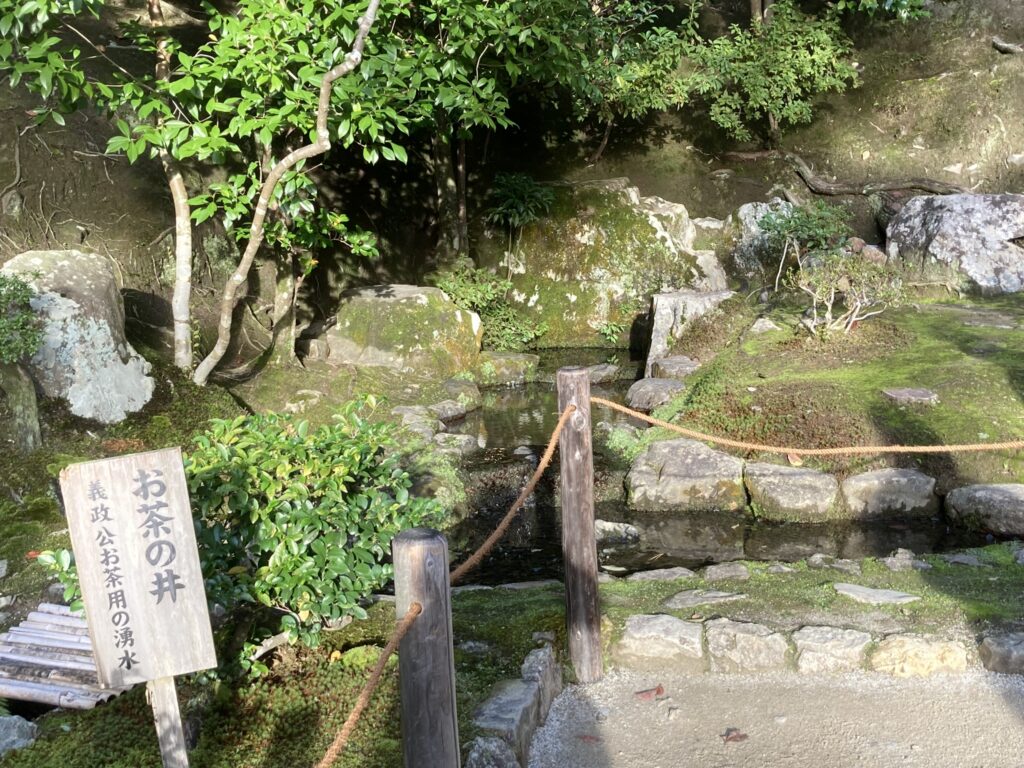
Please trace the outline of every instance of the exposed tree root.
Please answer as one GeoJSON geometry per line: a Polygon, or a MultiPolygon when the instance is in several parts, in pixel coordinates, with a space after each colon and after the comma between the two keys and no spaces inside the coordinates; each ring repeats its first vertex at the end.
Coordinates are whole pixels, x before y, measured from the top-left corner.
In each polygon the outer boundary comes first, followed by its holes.
{"type": "Polygon", "coordinates": [[[1020,44],[1015,44],[1005,41],[999,37],[996,36],[992,38],[992,45],[999,53],[1012,55],[1017,54],[1024,55],[1024,45],[1020,44]]]}

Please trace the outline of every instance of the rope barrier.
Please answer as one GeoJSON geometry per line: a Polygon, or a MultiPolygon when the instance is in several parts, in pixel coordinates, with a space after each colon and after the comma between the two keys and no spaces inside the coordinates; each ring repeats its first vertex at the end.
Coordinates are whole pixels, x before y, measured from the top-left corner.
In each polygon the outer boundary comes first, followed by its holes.
{"type": "Polygon", "coordinates": [[[880,454],[907,454],[916,453],[929,454],[1010,450],[1024,450],[1024,440],[1018,440],[995,443],[986,443],[914,446],[861,446],[813,449],[773,446],[734,440],[710,435],[655,418],[609,400],[598,397],[591,397],[591,402],[611,409],[694,439],[737,449],[782,455],[803,456],[834,456],[880,454]]]}
{"type": "Polygon", "coordinates": [[[381,654],[367,682],[364,686],[354,706],[342,728],[321,760],[315,768],[330,768],[344,749],[362,714],[379,685],[386,663],[422,611],[422,606],[418,603],[412,603],[405,615],[399,623],[381,654]]]}
{"type": "Polygon", "coordinates": [[[456,584],[469,572],[478,566],[503,536],[510,525],[516,514],[535,489],[541,477],[551,461],[562,432],[570,416],[577,410],[575,405],[570,404],[561,415],[557,424],[550,438],[546,449],[532,476],[495,530],[474,553],[450,574],[450,584],[456,584]]]}
{"type": "MultiPolygon", "coordinates": [[[[515,516],[532,493],[552,460],[562,432],[569,418],[577,409],[575,405],[569,405],[562,413],[539,463],[532,475],[498,526],[476,551],[450,574],[450,583],[455,584],[479,565],[504,535],[515,516]]],[[[384,649],[375,667],[341,730],[316,768],[329,768],[343,751],[362,714],[377,688],[383,673],[386,662],[422,611],[420,603],[413,603],[407,613],[399,623],[384,649]]]]}

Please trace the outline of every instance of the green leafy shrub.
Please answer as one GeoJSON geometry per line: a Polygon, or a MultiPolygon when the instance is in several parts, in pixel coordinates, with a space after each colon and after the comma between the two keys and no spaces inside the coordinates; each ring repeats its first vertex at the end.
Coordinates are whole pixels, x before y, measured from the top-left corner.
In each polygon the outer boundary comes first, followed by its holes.
{"type": "Polygon", "coordinates": [[[403,528],[440,522],[440,507],[435,501],[410,496],[411,479],[388,449],[394,447],[393,426],[367,419],[374,402],[369,398],[349,403],[331,424],[312,431],[307,422],[280,415],[260,415],[213,422],[209,431],[198,438],[185,463],[197,524],[209,599],[229,607],[253,601],[282,611],[281,628],[310,647],[318,644],[322,625],[349,615],[365,617],[360,601],[386,584],[393,574],[388,559],[391,540],[403,528]]]}
{"type": "Polygon", "coordinates": [[[601,324],[597,329],[598,333],[607,344],[614,345],[618,343],[621,336],[625,331],[627,327],[625,323],[621,322],[614,322],[609,320],[601,324]]]}
{"type": "Polygon", "coordinates": [[[555,200],[554,191],[549,187],[543,186],[526,174],[518,173],[498,173],[495,178],[490,194],[492,205],[485,215],[486,220],[492,224],[506,227],[512,236],[518,234],[523,227],[536,221],[549,212],[555,200]]]}
{"type": "Polygon", "coordinates": [[[824,252],[834,249],[846,241],[853,234],[850,225],[850,213],[846,208],[818,201],[809,205],[773,211],[760,218],[759,224],[767,239],[769,247],[780,254],[788,249],[798,261],[806,253],[824,252]]]}
{"type": "Polygon", "coordinates": [[[24,281],[17,277],[0,273],[0,364],[12,364],[30,356],[36,352],[42,340],[42,334],[37,317],[30,306],[30,301],[34,294],[32,287],[24,281]]]}
{"type": "Polygon", "coordinates": [[[483,324],[483,343],[485,347],[501,351],[516,350],[531,347],[547,330],[546,323],[536,323],[521,315],[507,300],[507,294],[511,287],[511,282],[486,270],[463,267],[439,273],[435,279],[435,284],[445,292],[457,306],[478,313],[483,324]]]}
{"type": "MultiPolygon", "coordinates": [[[[312,430],[307,422],[275,414],[212,421],[209,430],[199,437],[185,464],[208,600],[231,610],[245,604],[261,604],[280,613],[280,629],[307,646],[318,646],[323,626],[347,616],[366,617],[360,602],[392,578],[389,554],[392,538],[403,528],[442,523],[442,507],[437,501],[410,495],[411,478],[399,464],[394,425],[368,420],[375,401],[369,397],[348,403],[332,424],[312,430]]],[[[65,584],[65,600],[80,600],[77,573],[70,551],[44,552],[38,558],[65,584]]],[[[241,665],[252,672],[265,670],[244,651],[241,665]]]]}
{"type": "Polygon", "coordinates": [[[836,13],[830,12],[821,18],[804,14],[791,0],[781,0],[773,6],[770,24],[758,20],[749,28],[733,26],[729,34],[710,41],[696,39],[689,47],[688,55],[696,68],[690,82],[691,90],[707,99],[711,120],[741,142],[752,140],[756,128],[767,126],[774,139],[785,126],[809,123],[813,116],[813,98],[822,93],[843,91],[857,80],[857,74],[848,58],[853,45],[841,28],[836,13]]]}

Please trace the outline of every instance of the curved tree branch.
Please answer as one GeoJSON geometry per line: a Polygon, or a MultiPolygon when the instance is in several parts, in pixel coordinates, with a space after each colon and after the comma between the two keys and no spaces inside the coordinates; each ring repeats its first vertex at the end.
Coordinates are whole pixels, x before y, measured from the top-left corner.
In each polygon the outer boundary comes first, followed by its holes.
{"type": "Polygon", "coordinates": [[[226,282],[222,297],[217,340],[214,347],[196,368],[192,381],[199,385],[205,385],[211,373],[226,353],[230,342],[233,313],[238,300],[238,290],[246,280],[250,269],[263,240],[265,219],[274,191],[284,174],[304,160],[326,153],[331,146],[327,122],[329,105],[334,82],[355,70],[361,62],[366,40],[379,8],[380,0],[370,0],[367,10],[359,20],[357,34],[351,50],[342,62],[325,73],[321,82],[316,119],[316,140],[289,153],[272,168],[263,184],[251,224],[249,241],[238,265],[226,282]]]}

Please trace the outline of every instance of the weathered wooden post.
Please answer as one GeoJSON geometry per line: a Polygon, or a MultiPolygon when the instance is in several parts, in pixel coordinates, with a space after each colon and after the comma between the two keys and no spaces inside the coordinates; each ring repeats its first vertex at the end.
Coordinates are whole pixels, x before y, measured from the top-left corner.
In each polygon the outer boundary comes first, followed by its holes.
{"type": "Polygon", "coordinates": [[[569,367],[558,370],[557,377],[559,413],[572,404],[577,408],[562,431],[560,446],[561,470],[562,531],[565,580],[567,630],[570,654],[577,679],[584,683],[599,681],[603,675],[600,636],[600,614],[597,575],[598,571],[593,500],[593,466],[589,374],[586,368],[569,367]]]}
{"type": "Polygon", "coordinates": [[[402,736],[405,768],[460,768],[460,748],[457,723],[451,602],[447,543],[443,535],[433,529],[417,528],[401,532],[393,541],[392,550],[395,573],[396,611],[398,619],[404,617],[413,603],[419,603],[423,609],[399,645],[399,660],[402,736]]]}

